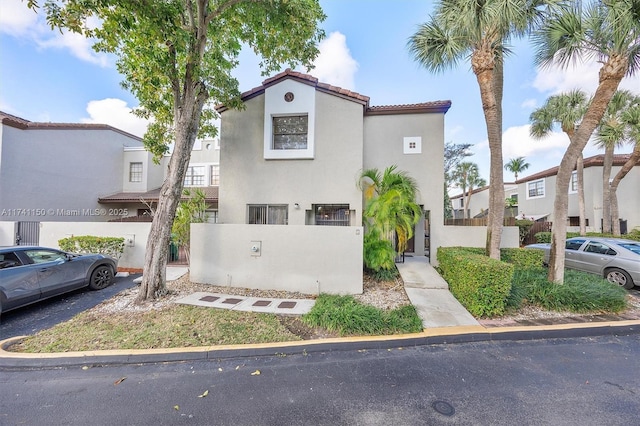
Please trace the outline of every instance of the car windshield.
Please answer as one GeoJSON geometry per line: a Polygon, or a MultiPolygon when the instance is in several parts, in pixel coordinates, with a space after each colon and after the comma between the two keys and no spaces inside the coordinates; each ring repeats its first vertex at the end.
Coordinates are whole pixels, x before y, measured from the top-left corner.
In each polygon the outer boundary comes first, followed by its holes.
{"type": "Polygon", "coordinates": [[[638,255],[640,255],[640,243],[620,243],[619,245],[624,248],[638,255]]]}

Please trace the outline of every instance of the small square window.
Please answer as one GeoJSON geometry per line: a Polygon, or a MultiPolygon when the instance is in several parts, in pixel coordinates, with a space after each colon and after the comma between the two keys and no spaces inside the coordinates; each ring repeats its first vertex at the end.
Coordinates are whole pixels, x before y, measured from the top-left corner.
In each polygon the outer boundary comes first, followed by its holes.
{"type": "Polygon", "coordinates": [[[205,186],[205,166],[189,166],[186,174],[184,182],[184,186],[205,186]]]}
{"type": "Polygon", "coordinates": [[[421,154],[421,137],[405,137],[403,141],[403,150],[404,154],[421,154]]]}
{"type": "Polygon", "coordinates": [[[545,182],[543,178],[539,180],[533,181],[527,183],[527,199],[534,198],[541,198],[545,196],[545,182]]]}
{"type": "Polygon", "coordinates": [[[307,149],[308,119],[308,115],[298,115],[294,116],[279,116],[273,117],[273,142],[272,149],[277,150],[302,150],[307,149]]]}
{"type": "Polygon", "coordinates": [[[129,177],[129,181],[132,182],[142,182],[142,177],[143,167],[142,162],[131,162],[130,164],[129,177]]]}

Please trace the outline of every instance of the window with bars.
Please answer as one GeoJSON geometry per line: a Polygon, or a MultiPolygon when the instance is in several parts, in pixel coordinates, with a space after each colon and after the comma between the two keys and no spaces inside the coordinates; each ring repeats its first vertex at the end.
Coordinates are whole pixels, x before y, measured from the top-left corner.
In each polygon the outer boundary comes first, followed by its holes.
{"type": "Polygon", "coordinates": [[[205,186],[205,166],[189,166],[185,177],[184,186],[205,186]]]}
{"type": "Polygon", "coordinates": [[[132,162],[130,163],[129,172],[129,181],[132,182],[142,182],[142,178],[143,166],[142,162],[132,162]]]}
{"type": "Polygon", "coordinates": [[[291,116],[276,116],[272,118],[273,122],[273,142],[272,149],[277,150],[294,150],[307,149],[308,119],[308,115],[293,115],[291,116]]]}
{"type": "Polygon", "coordinates": [[[259,205],[248,205],[248,224],[265,224],[288,225],[288,205],[274,205],[263,204],[259,205]]]}
{"type": "Polygon", "coordinates": [[[219,176],[220,178],[219,169],[219,165],[211,165],[210,168],[210,185],[213,186],[219,186],[219,176]]]}
{"type": "Polygon", "coordinates": [[[314,205],[315,217],[315,224],[322,226],[350,226],[349,215],[349,205],[343,204],[323,204],[323,205],[314,205]]]}
{"type": "Polygon", "coordinates": [[[527,198],[540,198],[545,196],[545,182],[543,178],[539,180],[533,181],[527,183],[527,194],[528,194],[527,198]]]}

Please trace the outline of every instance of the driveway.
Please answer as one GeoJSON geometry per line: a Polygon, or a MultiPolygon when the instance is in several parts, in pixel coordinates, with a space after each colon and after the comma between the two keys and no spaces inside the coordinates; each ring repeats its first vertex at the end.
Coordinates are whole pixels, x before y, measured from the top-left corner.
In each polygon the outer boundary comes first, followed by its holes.
{"type": "Polygon", "coordinates": [[[2,314],[0,321],[0,340],[21,335],[31,335],[39,331],[68,320],[77,314],[93,307],[122,291],[137,284],[132,281],[140,275],[138,274],[127,277],[116,277],[112,285],[102,290],[92,291],[87,288],[79,290],[59,296],[28,306],[2,314]]]}

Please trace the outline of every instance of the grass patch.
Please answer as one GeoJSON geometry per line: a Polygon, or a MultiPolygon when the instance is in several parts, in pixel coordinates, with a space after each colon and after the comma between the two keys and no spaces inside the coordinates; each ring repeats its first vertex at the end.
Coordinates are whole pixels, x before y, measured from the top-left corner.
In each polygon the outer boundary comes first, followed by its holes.
{"type": "Polygon", "coordinates": [[[187,347],[232,344],[262,343],[301,340],[283,326],[275,315],[214,309],[182,305],[174,305],[162,309],[134,315],[128,314],[97,315],[90,312],[79,314],[69,321],[43,331],[25,339],[21,344],[12,347],[12,351],[39,353],[117,349],[141,349],[187,347]]]}
{"type": "Polygon", "coordinates": [[[320,327],[337,332],[341,335],[385,335],[401,333],[413,333],[422,331],[422,323],[415,310],[413,305],[404,306],[393,310],[387,311],[368,305],[360,303],[353,296],[344,296],[321,294],[310,312],[302,317],[302,321],[310,326],[320,327]]]}
{"type": "Polygon", "coordinates": [[[565,270],[564,285],[553,284],[547,281],[547,269],[540,267],[534,268],[515,268],[511,292],[507,301],[507,307],[509,311],[516,311],[527,304],[538,306],[551,311],[566,311],[578,313],[615,313],[623,311],[627,306],[627,292],[620,286],[610,283],[599,276],[569,269],[565,270]]]}

